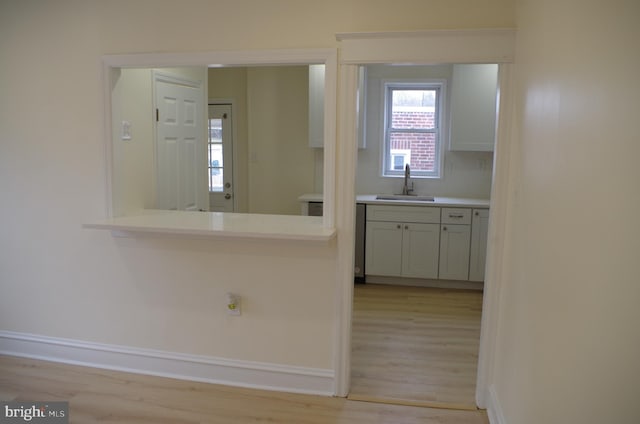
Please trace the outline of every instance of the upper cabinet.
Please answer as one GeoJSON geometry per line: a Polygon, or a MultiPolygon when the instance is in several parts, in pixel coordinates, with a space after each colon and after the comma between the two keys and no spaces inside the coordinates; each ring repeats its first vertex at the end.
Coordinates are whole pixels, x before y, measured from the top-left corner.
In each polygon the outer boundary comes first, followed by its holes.
{"type": "Polygon", "coordinates": [[[453,66],[451,97],[451,108],[450,151],[493,151],[495,139],[497,89],[498,79],[498,64],[462,64],[453,66]]]}
{"type": "MultiPolygon", "coordinates": [[[[309,146],[313,148],[324,148],[324,113],[325,65],[309,65],[309,87],[308,91],[309,101],[309,146]]],[[[366,120],[365,116],[366,96],[366,68],[362,65],[359,70],[358,95],[357,108],[358,106],[358,122],[357,126],[358,134],[358,148],[365,148],[366,132],[366,120]]]]}
{"type": "Polygon", "coordinates": [[[309,126],[309,147],[321,148],[324,147],[324,88],[325,64],[318,65],[309,65],[309,126]]]}

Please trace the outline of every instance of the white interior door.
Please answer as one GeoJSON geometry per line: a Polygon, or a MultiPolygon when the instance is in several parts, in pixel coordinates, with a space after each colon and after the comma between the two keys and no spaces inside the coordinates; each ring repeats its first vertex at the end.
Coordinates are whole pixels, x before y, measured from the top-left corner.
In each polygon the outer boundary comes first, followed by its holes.
{"type": "Polygon", "coordinates": [[[156,208],[161,209],[196,211],[207,210],[206,172],[205,167],[206,143],[202,120],[204,116],[204,88],[200,81],[190,81],[154,72],[154,87],[156,110],[156,208]]]}
{"type": "Polygon", "coordinates": [[[234,212],[234,196],[232,148],[233,144],[232,133],[232,106],[229,104],[209,104],[208,125],[209,134],[208,145],[209,169],[208,171],[209,187],[209,210],[221,212],[234,212]]]}

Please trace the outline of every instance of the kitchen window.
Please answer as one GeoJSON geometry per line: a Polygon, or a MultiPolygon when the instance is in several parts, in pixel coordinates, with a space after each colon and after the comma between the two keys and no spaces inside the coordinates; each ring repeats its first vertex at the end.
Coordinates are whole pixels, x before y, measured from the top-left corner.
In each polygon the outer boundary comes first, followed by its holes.
{"type": "Polygon", "coordinates": [[[410,165],[412,177],[435,178],[441,178],[441,149],[443,113],[443,101],[445,85],[444,81],[401,82],[384,82],[385,101],[384,106],[384,152],[382,160],[382,175],[391,177],[404,175],[405,165],[410,165]]]}

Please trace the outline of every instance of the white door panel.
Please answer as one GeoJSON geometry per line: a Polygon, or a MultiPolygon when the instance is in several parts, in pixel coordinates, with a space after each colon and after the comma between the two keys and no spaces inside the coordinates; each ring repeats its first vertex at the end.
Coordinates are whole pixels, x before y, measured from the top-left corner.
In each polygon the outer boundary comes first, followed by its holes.
{"type": "Polygon", "coordinates": [[[156,146],[157,154],[157,168],[163,170],[157,176],[157,208],[162,209],[177,210],[178,206],[178,185],[178,163],[177,158],[178,154],[177,145],[177,141],[175,138],[165,137],[157,140],[156,146]]]}
{"type": "Polygon", "coordinates": [[[179,168],[181,172],[181,176],[179,180],[181,184],[180,192],[182,196],[181,202],[184,210],[198,210],[197,197],[198,175],[191,170],[197,169],[198,153],[198,149],[197,140],[192,138],[185,138],[181,146],[182,148],[178,157],[181,162],[179,168]]]}
{"type": "Polygon", "coordinates": [[[206,190],[206,159],[205,123],[201,122],[204,116],[204,96],[203,87],[200,82],[183,80],[156,72],[154,72],[154,86],[156,109],[156,204],[159,209],[186,210],[196,211],[208,209],[206,190]]]}

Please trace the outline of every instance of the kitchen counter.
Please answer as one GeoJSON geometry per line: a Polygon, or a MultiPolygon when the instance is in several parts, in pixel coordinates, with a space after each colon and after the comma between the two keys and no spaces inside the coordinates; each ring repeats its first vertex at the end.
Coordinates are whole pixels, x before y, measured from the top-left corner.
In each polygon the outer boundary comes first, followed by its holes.
{"type": "MultiPolygon", "coordinates": [[[[490,199],[461,198],[435,196],[433,201],[396,200],[382,200],[376,199],[377,195],[372,194],[370,195],[356,195],[356,203],[373,204],[403,205],[422,206],[449,207],[490,208],[490,199]]],[[[323,198],[323,194],[312,194],[303,194],[297,199],[301,202],[322,202],[323,198]]]]}
{"type": "Polygon", "coordinates": [[[103,229],[125,233],[145,233],[168,234],[190,236],[248,238],[256,239],[297,240],[328,242],[335,236],[335,228],[325,228],[321,217],[246,214],[236,213],[145,210],[136,215],[116,217],[91,223],[84,224],[83,228],[103,229]]]}

